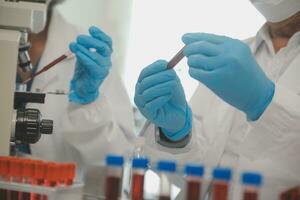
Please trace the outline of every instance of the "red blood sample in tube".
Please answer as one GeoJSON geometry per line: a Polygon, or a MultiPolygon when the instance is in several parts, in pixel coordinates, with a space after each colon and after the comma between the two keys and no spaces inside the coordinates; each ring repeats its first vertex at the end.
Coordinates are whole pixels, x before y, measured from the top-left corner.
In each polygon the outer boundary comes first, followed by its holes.
{"type": "Polygon", "coordinates": [[[258,200],[258,195],[256,191],[245,190],[243,194],[243,200],[258,200]]]}
{"type": "Polygon", "coordinates": [[[188,181],[187,184],[187,199],[190,200],[199,200],[201,196],[201,185],[200,181],[188,181]]]}
{"type": "MultiPolygon", "coordinates": [[[[29,159],[24,159],[22,160],[21,171],[23,180],[21,181],[25,184],[32,184],[32,180],[34,168],[33,161],[29,159]]],[[[21,196],[19,200],[30,200],[31,194],[27,192],[21,192],[21,196]]]]}
{"type": "MultiPolygon", "coordinates": [[[[7,157],[0,157],[0,173],[1,181],[8,181],[8,175],[7,175],[8,173],[9,161],[7,157]]],[[[8,191],[5,189],[0,189],[0,199],[6,200],[8,197],[8,191]]]]}
{"type": "MultiPolygon", "coordinates": [[[[9,161],[9,172],[10,180],[11,182],[20,183],[22,182],[21,173],[21,159],[16,157],[11,157],[9,161]]],[[[9,192],[10,200],[17,200],[21,199],[21,192],[15,191],[11,191],[9,192]]]]}
{"type": "Polygon", "coordinates": [[[59,178],[58,173],[58,166],[57,164],[53,162],[49,162],[48,164],[47,162],[46,173],[46,177],[45,186],[52,187],[56,187],[58,183],[59,178]]]}
{"type": "Polygon", "coordinates": [[[296,186],[298,187],[295,187],[283,192],[282,194],[281,192],[280,199],[281,200],[300,200],[300,186],[296,186]]]}
{"type": "Polygon", "coordinates": [[[228,200],[228,192],[229,186],[227,182],[218,181],[213,184],[212,192],[213,192],[212,196],[212,200],[228,200]]]}
{"type": "MultiPolygon", "coordinates": [[[[45,184],[44,183],[46,175],[46,163],[40,160],[35,160],[33,166],[34,164],[33,177],[33,185],[41,186],[45,184]]],[[[35,193],[31,193],[31,200],[42,200],[43,196],[44,195],[42,195],[35,193]]]]}
{"type": "Polygon", "coordinates": [[[107,176],[106,181],[106,200],[118,200],[118,198],[120,187],[120,177],[111,176],[107,176]]]}
{"type": "Polygon", "coordinates": [[[68,163],[66,167],[67,169],[66,180],[65,185],[69,186],[73,184],[76,173],[76,167],[75,163],[68,163]]]}
{"type": "Polygon", "coordinates": [[[168,196],[161,196],[160,195],[159,200],[170,200],[172,199],[168,196]]]}
{"type": "Polygon", "coordinates": [[[144,196],[143,190],[144,188],[144,175],[142,174],[133,174],[132,191],[132,200],[143,200],[144,196]]]}

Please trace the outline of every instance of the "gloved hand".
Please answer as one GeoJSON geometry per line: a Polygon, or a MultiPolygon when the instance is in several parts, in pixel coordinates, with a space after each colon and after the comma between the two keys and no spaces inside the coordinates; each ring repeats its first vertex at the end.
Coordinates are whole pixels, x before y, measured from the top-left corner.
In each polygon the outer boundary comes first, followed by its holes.
{"type": "Polygon", "coordinates": [[[228,103],[245,113],[248,119],[253,121],[258,119],[272,100],[274,94],[275,86],[273,82],[266,76],[256,61],[249,47],[244,43],[238,40],[229,38],[228,37],[202,33],[188,33],[183,36],[182,40],[187,45],[184,51],[184,55],[188,58],[189,72],[190,76],[196,79],[205,85],[221,98],[228,103]]]}
{"type": "Polygon", "coordinates": [[[186,101],[184,91],[179,79],[173,69],[167,70],[167,61],[159,60],[150,65],[143,70],[140,75],[136,86],[135,97],[134,99],[135,103],[141,112],[146,118],[157,126],[161,128],[162,131],[170,140],[177,141],[185,137],[190,132],[191,126],[191,111],[186,101]]]}
{"type": "Polygon", "coordinates": [[[83,35],[78,36],[76,42],[71,43],[69,47],[71,51],[75,54],[77,59],[76,63],[75,70],[73,77],[71,81],[70,88],[69,101],[81,104],[87,104],[96,100],[99,95],[99,88],[102,83],[109,73],[111,67],[112,41],[110,37],[96,27],[92,27],[88,30],[91,36],[83,35]]]}

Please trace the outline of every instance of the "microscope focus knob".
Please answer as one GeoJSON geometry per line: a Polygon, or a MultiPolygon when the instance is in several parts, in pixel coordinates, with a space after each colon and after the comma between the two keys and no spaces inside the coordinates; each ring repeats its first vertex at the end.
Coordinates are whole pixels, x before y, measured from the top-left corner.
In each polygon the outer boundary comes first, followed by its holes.
{"type": "Polygon", "coordinates": [[[40,138],[42,133],[45,134],[51,134],[53,129],[53,121],[51,120],[41,120],[41,115],[39,110],[37,109],[27,109],[23,110],[18,110],[17,113],[17,117],[15,131],[15,140],[26,144],[33,144],[39,141],[40,138]]]}
{"type": "Polygon", "coordinates": [[[53,130],[53,120],[49,120],[46,119],[42,120],[41,125],[40,129],[41,128],[40,132],[43,134],[52,134],[53,130]]]}

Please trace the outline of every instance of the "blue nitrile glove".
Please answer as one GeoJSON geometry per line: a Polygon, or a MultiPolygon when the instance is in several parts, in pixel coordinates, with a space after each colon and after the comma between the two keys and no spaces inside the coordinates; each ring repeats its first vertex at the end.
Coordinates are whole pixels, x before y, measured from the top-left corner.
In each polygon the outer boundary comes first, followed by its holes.
{"type": "Polygon", "coordinates": [[[188,135],[191,129],[192,123],[191,111],[186,101],[184,91],[175,71],[173,69],[167,70],[167,61],[159,60],[145,68],[141,73],[137,82],[134,101],[141,112],[146,118],[160,128],[167,138],[173,141],[178,141],[188,135]]]}
{"type": "Polygon", "coordinates": [[[233,39],[227,37],[203,33],[188,33],[183,36],[182,40],[187,45],[184,51],[184,55],[188,57],[189,72],[190,76],[196,79],[205,85],[221,98],[225,101],[243,112],[247,115],[248,120],[254,121],[258,119],[272,100],[274,94],[275,86],[273,82],[266,76],[256,61],[249,47],[244,43],[239,40],[233,39]]]}
{"type": "Polygon", "coordinates": [[[87,104],[96,100],[99,95],[99,88],[102,83],[108,74],[111,67],[112,41],[110,37],[96,27],[92,27],[88,30],[91,36],[86,35],[82,35],[78,36],[76,42],[70,43],[70,50],[75,54],[77,59],[74,73],[73,78],[71,81],[70,88],[69,100],[76,103],[83,104],[87,104]]]}

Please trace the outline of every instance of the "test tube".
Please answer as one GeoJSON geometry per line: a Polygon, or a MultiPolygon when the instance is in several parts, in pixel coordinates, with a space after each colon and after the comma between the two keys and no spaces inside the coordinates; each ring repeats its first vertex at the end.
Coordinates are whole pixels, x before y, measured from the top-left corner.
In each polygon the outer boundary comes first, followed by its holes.
{"type": "Polygon", "coordinates": [[[231,170],[228,168],[216,168],[213,170],[213,174],[212,193],[212,200],[228,200],[229,198],[229,183],[231,179],[231,170]]]}
{"type": "Polygon", "coordinates": [[[298,186],[287,190],[280,194],[280,200],[299,200],[300,198],[300,186],[298,186]]]}
{"type": "MultiPolygon", "coordinates": [[[[33,174],[33,185],[40,186],[44,185],[44,183],[46,176],[46,163],[40,160],[34,160],[33,163],[34,167],[33,174]]],[[[43,197],[44,196],[36,193],[32,193],[31,196],[31,200],[42,200],[43,197]]]]}
{"type": "Polygon", "coordinates": [[[47,163],[46,171],[46,175],[45,186],[50,187],[54,187],[58,186],[59,182],[60,175],[59,172],[59,165],[57,163],[53,162],[48,162],[50,163],[47,163]]]}
{"type": "Polygon", "coordinates": [[[175,67],[184,57],[183,51],[184,53],[185,46],[167,63],[167,69],[171,69],[175,67]]]}
{"type": "Polygon", "coordinates": [[[160,189],[159,200],[170,200],[171,198],[171,187],[168,178],[168,176],[173,176],[176,171],[176,163],[172,161],[166,161],[162,160],[158,162],[157,167],[158,172],[159,170],[160,178],[160,189]]]}
{"type": "MultiPolygon", "coordinates": [[[[32,180],[34,168],[33,161],[29,159],[22,159],[21,169],[22,179],[22,183],[27,184],[32,184],[32,180]]],[[[30,200],[31,196],[31,194],[27,192],[22,192],[20,197],[19,200],[30,200]]]]}
{"type": "Polygon", "coordinates": [[[248,172],[246,172],[242,174],[243,193],[243,200],[259,200],[259,192],[262,182],[262,177],[260,174],[256,173],[248,172]]]}
{"type": "Polygon", "coordinates": [[[144,179],[145,173],[148,167],[149,160],[146,158],[134,158],[132,162],[132,180],[131,199],[134,200],[143,200],[144,198],[144,179]]]}
{"type": "MultiPolygon", "coordinates": [[[[0,157],[0,180],[3,181],[8,181],[8,175],[9,161],[7,157],[0,157]]],[[[8,191],[5,189],[0,189],[0,199],[6,200],[8,197],[8,191]]]]}
{"type": "MultiPolygon", "coordinates": [[[[46,179],[44,185],[47,187],[53,187],[51,188],[57,187],[59,186],[60,176],[61,175],[60,173],[59,164],[58,164],[54,162],[49,162],[48,164],[47,162],[46,173],[46,179]]],[[[47,195],[43,195],[43,200],[48,200],[48,196],[47,195]]]]}
{"type": "Polygon", "coordinates": [[[67,171],[68,171],[65,184],[67,186],[69,186],[73,184],[76,173],[76,167],[75,163],[68,163],[67,166],[67,171]]]}
{"type": "Polygon", "coordinates": [[[107,175],[106,179],[105,198],[107,200],[117,200],[119,196],[123,171],[124,158],[121,156],[112,155],[108,155],[106,158],[106,170],[107,175]]]}
{"type": "Polygon", "coordinates": [[[186,199],[189,200],[198,200],[201,198],[201,194],[202,180],[204,172],[204,167],[200,165],[187,165],[185,166],[186,182],[186,199]]]}
{"type": "MultiPolygon", "coordinates": [[[[16,157],[11,157],[9,160],[9,168],[8,172],[10,179],[11,182],[20,183],[22,182],[21,171],[21,159],[16,157]]],[[[21,193],[17,191],[11,191],[10,190],[9,195],[10,200],[19,200],[21,196],[21,193]]]]}

